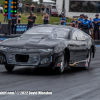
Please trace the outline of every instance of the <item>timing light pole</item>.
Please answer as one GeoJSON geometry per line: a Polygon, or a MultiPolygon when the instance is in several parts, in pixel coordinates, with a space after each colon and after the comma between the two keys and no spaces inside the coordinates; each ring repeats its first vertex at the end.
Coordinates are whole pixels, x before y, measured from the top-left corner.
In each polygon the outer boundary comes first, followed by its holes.
{"type": "Polygon", "coordinates": [[[11,34],[10,29],[11,31],[11,14],[15,15],[16,13],[17,15],[17,0],[5,0],[5,11],[4,9],[5,13],[8,13],[8,33],[11,34]]]}

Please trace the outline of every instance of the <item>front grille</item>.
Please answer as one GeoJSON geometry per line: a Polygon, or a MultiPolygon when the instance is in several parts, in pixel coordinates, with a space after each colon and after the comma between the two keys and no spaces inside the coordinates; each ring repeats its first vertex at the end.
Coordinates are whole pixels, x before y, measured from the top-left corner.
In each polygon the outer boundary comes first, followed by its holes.
{"type": "Polygon", "coordinates": [[[7,54],[7,60],[8,64],[12,64],[25,65],[38,65],[40,60],[40,56],[37,54],[33,55],[35,54],[18,54],[10,53],[12,54],[7,54]]]}
{"type": "Polygon", "coordinates": [[[29,56],[30,55],[22,55],[16,54],[15,56],[16,62],[28,62],[29,56]]]}

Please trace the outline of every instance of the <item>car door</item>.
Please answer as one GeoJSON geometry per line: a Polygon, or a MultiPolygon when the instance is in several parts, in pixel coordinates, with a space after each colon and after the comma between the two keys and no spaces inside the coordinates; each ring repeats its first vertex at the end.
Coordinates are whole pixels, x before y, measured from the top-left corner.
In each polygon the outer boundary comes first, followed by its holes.
{"type": "Polygon", "coordinates": [[[70,53],[70,63],[74,63],[75,55],[75,46],[74,41],[68,41],[68,46],[70,53]]]}
{"type": "Polygon", "coordinates": [[[83,32],[79,30],[75,30],[73,33],[72,40],[74,41],[75,51],[75,55],[74,62],[82,61],[86,59],[87,53],[88,53],[87,42],[85,39],[85,36],[83,32]]]}
{"type": "Polygon", "coordinates": [[[66,40],[65,44],[69,44],[66,46],[69,48],[70,52],[70,63],[73,63],[74,61],[75,54],[75,50],[74,41],[69,40],[71,39],[68,40],[68,34],[70,30],[71,29],[60,28],[56,28],[58,29],[55,29],[54,33],[55,33],[57,38],[64,38],[65,42],[66,40]]]}

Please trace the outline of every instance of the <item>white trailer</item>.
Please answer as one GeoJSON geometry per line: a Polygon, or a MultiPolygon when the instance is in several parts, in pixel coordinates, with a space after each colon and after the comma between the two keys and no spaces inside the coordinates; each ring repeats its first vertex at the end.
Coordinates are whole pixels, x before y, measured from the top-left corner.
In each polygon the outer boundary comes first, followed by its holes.
{"type": "MultiPolygon", "coordinates": [[[[65,16],[68,17],[72,18],[74,16],[79,16],[80,14],[84,14],[90,16],[88,17],[94,18],[96,13],[99,13],[100,15],[100,0],[65,0],[65,5],[64,3],[65,9],[65,16]]],[[[57,9],[59,14],[61,14],[61,13],[63,9],[63,0],[56,0],[57,9]]]]}

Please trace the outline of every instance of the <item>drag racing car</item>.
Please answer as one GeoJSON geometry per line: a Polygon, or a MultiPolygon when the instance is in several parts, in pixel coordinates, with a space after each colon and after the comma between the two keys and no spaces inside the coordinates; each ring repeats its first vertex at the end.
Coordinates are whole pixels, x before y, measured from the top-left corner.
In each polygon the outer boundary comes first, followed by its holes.
{"type": "Polygon", "coordinates": [[[70,67],[70,68],[79,67],[83,67],[86,69],[88,69],[90,65],[91,59],[92,56],[94,59],[95,53],[95,46],[94,42],[91,37],[82,31],[76,28],[66,26],[58,25],[60,26],[54,25],[40,25],[32,28],[27,31],[22,35],[20,37],[14,38],[9,39],[2,42],[1,41],[0,48],[0,64],[4,64],[7,71],[11,71],[13,70],[15,66],[25,66],[44,67],[50,67],[54,69],[56,73],[60,73],[59,74],[63,72],[65,68],[70,67]]]}

